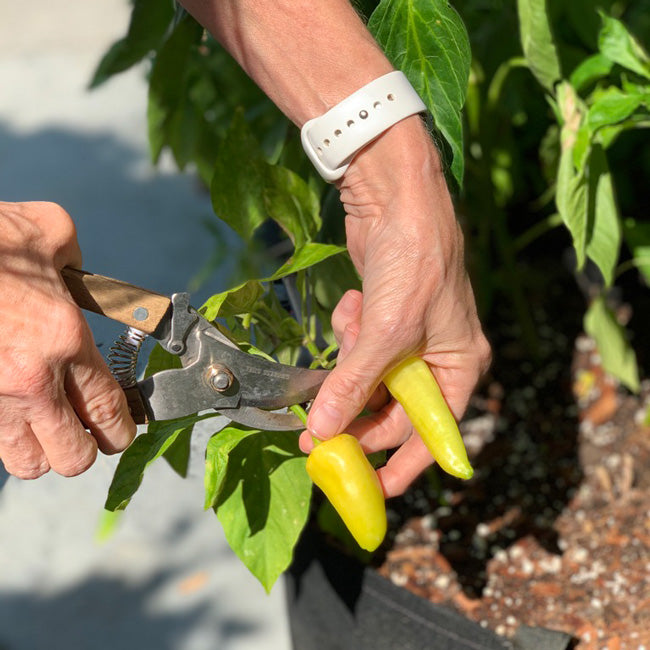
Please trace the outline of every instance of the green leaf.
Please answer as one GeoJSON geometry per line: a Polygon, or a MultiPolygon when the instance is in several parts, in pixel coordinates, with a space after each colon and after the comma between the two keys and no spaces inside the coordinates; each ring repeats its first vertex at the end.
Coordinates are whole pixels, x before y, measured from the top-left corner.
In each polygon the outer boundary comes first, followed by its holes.
{"type": "Polygon", "coordinates": [[[105,505],[105,509],[112,511],[125,509],[141,483],[146,467],[162,455],[187,428],[192,429],[195,423],[214,416],[213,414],[201,415],[194,415],[172,420],[149,423],[148,432],[136,437],[132,444],[122,454],[111,483],[105,505]]]}
{"type": "Polygon", "coordinates": [[[570,83],[577,91],[581,91],[591,84],[608,75],[611,71],[613,66],[613,62],[602,54],[595,54],[583,60],[573,71],[570,76],[570,83]]]}
{"type": "Polygon", "coordinates": [[[206,319],[212,321],[219,317],[227,317],[250,312],[255,304],[264,292],[264,288],[259,280],[251,280],[233,288],[212,296],[206,301],[199,310],[206,319]]]}
{"type": "Polygon", "coordinates": [[[639,392],[639,377],[635,353],[627,340],[624,329],[617,321],[613,313],[606,305],[603,296],[593,301],[585,315],[584,326],[587,333],[595,339],[602,361],[603,367],[607,372],[620,380],[622,384],[634,392],[639,392]]]}
{"type": "Polygon", "coordinates": [[[547,7],[546,0],[517,0],[519,19],[520,37],[524,54],[532,73],[543,87],[553,94],[556,81],[560,80],[562,75],[558,56],[551,29],[547,7]]]}
{"type": "Polygon", "coordinates": [[[643,95],[635,94],[631,95],[623,92],[619,89],[615,87],[609,87],[607,91],[599,95],[595,102],[590,106],[585,119],[585,124],[591,131],[595,131],[606,126],[614,125],[628,118],[633,113],[643,104],[645,99],[643,95]]]}
{"type": "Polygon", "coordinates": [[[218,500],[227,475],[229,454],[243,439],[251,435],[258,434],[259,430],[242,428],[236,425],[226,427],[211,437],[207,444],[204,481],[205,492],[204,507],[206,509],[214,507],[218,500]]]}
{"type": "Polygon", "coordinates": [[[556,204],[560,215],[571,235],[577,259],[577,268],[581,269],[584,265],[586,257],[587,229],[587,201],[588,197],[586,176],[583,171],[577,171],[574,165],[572,148],[562,149],[558,171],[556,187],[556,204]]]}
{"type": "Polygon", "coordinates": [[[650,223],[644,222],[640,222],[631,218],[627,218],[624,223],[624,237],[627,245],[630,249],[637,266],[639,270],[643,275],[647,283],[650,283],[650,223]]]}
{"type": "Polygon", "coordinates": [[[144,373],[144,377],[149,377],[154,374],[163,370],[181,368],[182,364],[180,357],[169,352],[163,348],[160,344],[156,344],[150,353],[144,373]]]}
{"type": "Polygon", "coordinates": [[[599,267],[607,287],[611,285],[614,279],[615,268],[618,260],[622,236],[619,214],[615,199],[611,175],[605,153],[601,146],[594,146],[589,159],[589,186],[590,204],[588,208],[589,228],[586,254],[599,267]]]}
{"type": "Polygon", "coordinates": [[[164,145],[172,141],[179,116],[186,109],[189,60],[192,54],[192,49],[199,41],[203,33],[203,28],[191,18],[187,17],[180,21],[172,33],[159,50],[150,76],[147,115],[151,155],[153,160],[157,161],[164,145]]]}
{"type": "MultiPolygon", "coordinates": [[[[311,493],[311,482],[305,470],[306,457],[299,451],[296,432],[254,432],[247,430],[242,433],[240,442],[232,447],[232,438],[225,442],[228,458],[224,476],[223,467],[217,472],[219,488],[214,507],[229,544],[242,561],[268,592],[281,574],[291,563],[294,545],[307,520],[311,493]]],[[[213,438],[218,445],[219,435],[213,438]]]]}
{"type": "Polygon", "coordinates": [[[332,256],[346,251],[346,247],[329,244],[324,244],[313,242],[305,244],[302,248],[295,251],[294,255],[274,273],[263,281],[273,281],[287,276],[298,271],[308,268],[332,256]]]}
{"type": "Polygon", "coordinates": [[[615,200],[611,176],[606,158],[602,147],[594,146],[590,149],[585,168],[578,170],[574,165],[573,151],[569,148],[562,151],[558,172],[556,192],[556,201],[559,213],[572,236],[574,248],[576,252],[578,269],[582,268],[588,256],[599,268],[608,287],[613,282],[616,263],[618,259],[621,239],[620,220],[615,200]]]}
{"type": "Polygon", "coordinates": [[[571,85],[565,82],[558,85],[557,90],[557,105],[563,122],[560,136],[561,144],[560,160],[558,165],[556,187],[556,204],[561,217],[572,236],[574,248],[576,252],[578,269],[582,268],[586,259],[587,225],[586,209],[587,201],[587,185],[584,170],[575,163],[575,149],[582,120],[582,108],[578,97],[571,85]]]}
{"type": "Polygon", "coordinates": [[[320,200],[318,194],[299,176],[287,168],[278,166],[271,166],[268,170],[268,175],[266,187],[264,191],[264,197],[267,214],[283,228],[293,243],[295,248],[299,248],[314,238],[322,224],[320,214],[320,200]]]}
{"type": "Polygon", "coordinates": [[[622,22],[599,11],[603,23],[599,36],[599,50],[606,57],[612,61],[650,80],[650,58],[644,49],[622,22]]]}
{"type": "Polygon", "coordinates": [[[462,20],[446,0],[381,0],[368,21],[368,27],[384,50],[394,66],[404,72],[427,106],[433,117],[435,127],[444,137],[452,152],[451,171],[458,185],[462,187],[464,168],[462,122],[461,111],[466,97],[471,59],[469,40],[462,20]]]}
{"type": "Polygon", "coordinates": [[[211,195],[213,208],[217,216],[226,222],[246,241],[250,240],[254,232],[268,217],[264,195],[267,183],[268,165],[262,154],[259,144],[252,133],[242,110],[238,110],[220,148],[213,174],[211,185],[211,195]]]}
{"type": "Polygon", "coordinates": [[[194,427],[187,427],[180,432],[172,443],[164,451],[163,456],[173,470],[181,477],[186,478],[189,466],[189,462],[191,449],[191,438],[194,427]]]}
{"type": "Polygon", "coordinates": [[[125,37],[115,42],[104,55],[95,71],[90,84],[90,88],[94,88],[100,85],[112,76],[126,70],[140,61],[159,47],[174,16],[174,3],[170,0],[133,0],[133,7],[127,33],[125,37]]]}

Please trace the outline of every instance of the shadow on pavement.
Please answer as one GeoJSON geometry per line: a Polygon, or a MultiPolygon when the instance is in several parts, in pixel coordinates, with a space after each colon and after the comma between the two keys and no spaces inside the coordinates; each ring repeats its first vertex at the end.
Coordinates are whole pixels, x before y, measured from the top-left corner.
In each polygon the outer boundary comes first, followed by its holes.
{"type": "Polygon", "coordinates": [[[216,618],[205,603],[192,603],[192,594],[182,594],[182,585],[168,573],[158,573],[144,583],[130,585],[109,576],[93,577],[66,590],[49,594],[27,593],[0,594],[0,650],[31,650],[35,648],[63,650],[91,648],[95,650],[115,650],[116,640],[120,650],[143,650],[149,648],[160,650],[176,650],[196,648],[215,648],[227,646],[229,640],[255,632],[257,628],[250,618],[222,617],[216,618]],[[174,599],[166,611],[159,611],[165,607],[160,602],[174,599]],[[206,617],[214,621],[214,628],[205,625],[206,617]]]}

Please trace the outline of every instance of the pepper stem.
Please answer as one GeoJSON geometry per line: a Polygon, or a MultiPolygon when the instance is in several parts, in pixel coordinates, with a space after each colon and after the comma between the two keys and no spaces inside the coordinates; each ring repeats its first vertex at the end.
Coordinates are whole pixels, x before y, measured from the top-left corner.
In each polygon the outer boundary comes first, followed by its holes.
{"type": "MultiPolygon", "coordinates": [[[[304,408],[297,404],[289,407],[289,410],[293,412],[300,420],[306,427],[307,418],[307,414],[304,408]]],[[[318,439],[311,435],[312,441],[315,446],[321,443],[322,441],[318,439]]]]}

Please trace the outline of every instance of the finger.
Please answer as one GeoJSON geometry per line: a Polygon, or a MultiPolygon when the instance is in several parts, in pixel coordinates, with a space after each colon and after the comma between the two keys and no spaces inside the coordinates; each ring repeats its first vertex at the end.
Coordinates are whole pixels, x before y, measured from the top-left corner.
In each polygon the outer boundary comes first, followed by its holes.
{"type": "Polygon", "coordinates": [[[392,401],[378,412],[357,419],[350,423],[346,431],[358,438],[365,452],[370,453],[397,448],[410,438],[413,433],[412,425],[402,407],[396,401],[392,401]]]}
{"type": "MultiPolygon", "coordinates": [[[[466,409],[473,391],[483,373],[479,363],[472,359],[468,359],[453,367],[446,367],[429,363],[430,368],[447,404],[457,421],[461,419],[466,409]]],[[[423,358],[428,361],[425,354],[423,358]]]]}
{"type": "Polygon", "coordinates": [[[100,450],[106,454],[113,454],[124,450],[132,441],[137,431],[137,427],[130,414],[124,393],[110,373],[95,345],[90,345],[81,354],[81,358],[70,366],[66,376],[65,387],[69,400],[80,419],[97,441],[100,450]]]}
{"type": "Polygon", "coordinates": [[[34,409],[37,414],[30,422],[33,433],[42,447],[51,468],[58,473],[64,476],[75,476],[87,470],[93,463],[97,454],[97,441],[86,432],[64,395],[59,395],[57,399],[41,404],[39,408],[34,409]]]}
{"type": "Polygon", "coordinates": [[[394,497],[403,494],[415,479],[428,467],[435,461],[418,435],[414,433],[389,459],[385,466],[377,470],[377,474],[380,481],[386,498],[394,497]]]}
{"type": "Polygon", "coordinates": [[[342,297],[335,308],[332,313],[331,320],[333,331],[336,339],[341,347],[345,331],[348,326],[353,324],[357,324],[357,333],[360,326],[363,300],[361,292],[356,290],[349,290],[342,297]]]}
{"type": "MultiPolygon", "coordinates": [[[[335,336],[339,344],[337,359],[338,363],[342,362],[354,346],[359,334],[361,323],[362,294],[355,290],[350,290],[342,297],[332,315],[332,325],[335,336]]],[[[372,411],[378,411],[386,405],[390,398],[385,386],[380,384],[370,398],[365,406],[372,411]]]]}
{"type": "Polygon", "coordinates": [[[310,453],[314,447],[314,443],[311,432],[307,430],[300,433],[299,440],[299,447],[302,452],[306,454],[310,453]]]}
{"type": "Polygon", "coordinates": [[[7,472],[21,479],[35,479],[47,473],[50,468],[45,453],[28,424],[24,423],[13,425],[5,425],[0,428],[0,456],[7,472]]]}
{"type": "Polygon", "coordinates": [[[341,432],[367,404],[393,360],[393,354],[400,354],[399,348],[389,350],[384,342],[379,341],[377,337],[367,336],[361,330],[354,345],[341,360],[337,360],[337,366],[332,370],[320,389],[308,416],[307,427],[318,439],[328,439],[341,432]]]}
{"type": "Polygon", "coordinates": [[[39,201],[20,204],[29,211],[31,221],[39,225],[43,233],[47,233],[46,237],[41,237],[41,244],[48,255],[59,269],[65,266],[82,267],[82,255],[77,239],[76,227],[72,219],[65,209],[56,203],[39,201]]]}

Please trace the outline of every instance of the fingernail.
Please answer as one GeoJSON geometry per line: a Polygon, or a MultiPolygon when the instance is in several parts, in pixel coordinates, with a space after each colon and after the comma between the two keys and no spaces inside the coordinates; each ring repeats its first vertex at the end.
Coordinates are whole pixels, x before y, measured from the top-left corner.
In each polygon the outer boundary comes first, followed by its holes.
{"type": "Polygon", "coordinates": [[[342,311],[348,314],[354,314],[358,309],[361,301],[360,294],[353,292],[348,292],[343,296],[340,307],[342,311]]]}
{"type": "Polygon", "coordinates": [[[320,405],[315,409],[310,412],[308,423],[308,429],[317,439],[326,439],[338,433],[342,422],[342,416],[339,410],[331,404],[326,402],[320,405]]]}

